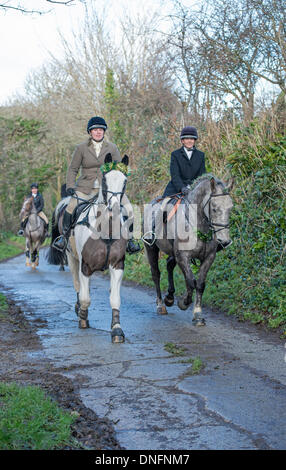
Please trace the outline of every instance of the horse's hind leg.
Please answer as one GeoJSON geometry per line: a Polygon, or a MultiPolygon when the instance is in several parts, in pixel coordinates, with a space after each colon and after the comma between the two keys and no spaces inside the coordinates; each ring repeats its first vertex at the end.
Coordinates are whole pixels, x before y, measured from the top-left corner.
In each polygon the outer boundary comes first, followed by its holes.
{"type": "Polygon", "coordinates": [[[121,284],[123,276],[123,269],[117,269],[109,266],[110,276],[110,303],[112,310],[111,336],[111,338],[113,343],[121,343],[125,341],[125,336],[120,324],[120,313],[119,315],[120,307],[120,292],[121,284]]]}
{"type": "Polygon", "coordinates": [[[186,286],[187,291],[185,296],[181,297],[178,302],[178,305],[181,310],[186,310],[192,302],[192,299],[193,291],[196,287],[196,282],[190,267],[188,258],[184,253],[180,253],[177,257],[177,262],[182,271],[185,278],[186,286]]]}
{"type": "Polygon", "coordinates": [[[160,284],[160,273],[158,261],[159,257],[159,248],[155,245],[151,245],[153,246],[146,246],[146,251],[149,263],[151,268],[151,272],[152,278],[156,288],[157,296],[156,302],[157,304],[157,313],[160,314],[166,314],[168,313],[166,307],[163,305],[160,284]]]}
{"type": "Polygon", "coordinates": [[[174,303],[174,297],[175,289],[173,276],[173,272],[176,265],[177,264],[175,259],[173,256],[169,256],[167,260],[168,281],[168,294],[165,296],[164,301],[167,306],[172,306],[174,303]]]}

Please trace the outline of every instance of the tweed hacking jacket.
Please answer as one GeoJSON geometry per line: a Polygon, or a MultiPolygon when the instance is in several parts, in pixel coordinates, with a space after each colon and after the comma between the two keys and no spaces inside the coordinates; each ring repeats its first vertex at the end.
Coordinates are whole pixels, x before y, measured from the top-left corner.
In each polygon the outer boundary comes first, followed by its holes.
{"type": "Polygon", "coordinates": [[[164,192],[163,197],[170,196],[175,194],[181,192],[182,188],[190,184],[197,178],[206,172],[205,165],[205,158],[204,153],[195,148],[194,148],[191,159],[189,160],[188,156],[187,156],[183,146],[179,149],[174,151],[171,155],[170,168],[171,180],[168,184],[164,192]]]}
{"type": "Polygon", "coordinates": [[[98,157],[95,152],[92,140],[93,139],[89,138],[77,146],[74,151],[70,165],[67,172],[66,185],[67,189],[72,188],[86,194],[90,194],[96,179],[101,185],[102,175],[99,167],[104,164],[104,159],[109,152],[112,156],[112,160],[121,161],[120,153],[116,145],[105,140],[103,141],[100,153],[98,157]],[[76,180],[78,173],[81,168],[81,176],[76,180]]]}

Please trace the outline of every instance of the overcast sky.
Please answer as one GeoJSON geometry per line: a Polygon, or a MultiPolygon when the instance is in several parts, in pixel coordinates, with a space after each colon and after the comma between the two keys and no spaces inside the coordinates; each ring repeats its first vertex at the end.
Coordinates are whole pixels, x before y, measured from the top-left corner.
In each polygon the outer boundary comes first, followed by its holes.
{"type": "MultiPolygon", "coordinates": [[[[0,104],[4,104],[16,91],[22,91],[25,78],[30,71],[39,67],[49,59],[49,51],[56,55],[60,55],[60,42],[57,32],[58,28],[68,37],[84,15],[84,9],[82,5],[78,5],[67,7],[60,5],[54,6],[52,12],[42,15],[30,15],[11,10],[6,12],[0,9],[0,62],[1,66],[0,81],[0,104]]],[[[107,6],[108,12],[108,17],[111,22],[121,14],[134,12],[141,12],[143,7],[153,10],[160,5],[166,5],[160,10],[163,15],[165,9],[167,14],[168,1],[156,0],[94,0],[100,11],[107,6]]],[[[29,9],[47,5],[44,0],[24,0],[29,9]]],[[[185,0],[185,4],[191,4],[193,0],[185,0]]]]}

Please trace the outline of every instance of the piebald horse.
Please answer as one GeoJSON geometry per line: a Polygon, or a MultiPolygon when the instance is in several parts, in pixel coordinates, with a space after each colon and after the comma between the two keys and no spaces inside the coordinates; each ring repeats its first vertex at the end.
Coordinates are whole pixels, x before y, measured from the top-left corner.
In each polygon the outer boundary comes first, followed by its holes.
{"type": "MultiPolygon", "coordinates": [[[[95,271],[103,271],[109,268],[110,276],[110,305],[112,310],[111,339],[113,343],[121,343],[125,341],[125,336],[120,324],[120,306],[121,302],[120,291],[124,268],[125,255],[129,232],[125,226],[121,211],[121,201],[126,188],[129,158],[126,154],[120,162],[112,162],[112,158],[109,153],[105,158],[105,164],[101,167],[102,175],[102,181],[97,197],[83,203],[84,208],[77,221],[71,234],[66,252],[69,267],[72,274],[74,287],[77,294],[77,301],[75,305],[75,310],[79,320],[79,328],[85,329],[89,327],[88,308],[91,302],[89,289],[90,277],[95,271]]],[[[64,198],[55,209],[55,219],[53,224],[52,239],[47,258],[51,264],[60,264],[65,253],[61,253],[52,246],[54,240],[61,232],[61,216],[70,198],[64,198]]]]}
{"type": "Polygon", "coordinates": [[[181,202],[174,211],[174,205],[164,203],[163,199],[156,199],[146,206],[144,214],[144,233],[143,238],[152,276],[157,292],[157,313],[162,314],[168,314],[165,305],[172,306],[174,302],[175,287],[173,277],[173,269],[178,264],[184,276],[186,287],[186,293],[178,302],[179,309],[186,310],[192,302],[193,290],[196,294],[193,310],[193,323],[198,326],[206,325],[202,313],[202,300],[207,274],[219,250],[227,247],[231,242],[229,234],[229,216],[233,204],[229,193],[233,185],[233,181],[227,186],[211,174],[205,174],[198,178],[190,188],[186,196],[178,195],[177,200],[181,202]],[[160,286],[160,272],[158,264],[159,251],[169,255],[167,261],[168,281],[168,293],[165,297],[163,304],[160,286]],[[190,266],[193,261],[194,265],[198,259],[201,263],[196,280],[190,266]]]}
{"type": "Polygon", "coordinates": [[[38,266],[39,262],[39,249],[45,240],[47,235],[44,222],[38,214],[34,204],[34,200],[33,196],[25,198],[20,214],[20,221],[27,217],[28,219],[26,225],[24,229],[24,235],[26,239],[26,266],[32,267],[34,269],[38,266]]]}

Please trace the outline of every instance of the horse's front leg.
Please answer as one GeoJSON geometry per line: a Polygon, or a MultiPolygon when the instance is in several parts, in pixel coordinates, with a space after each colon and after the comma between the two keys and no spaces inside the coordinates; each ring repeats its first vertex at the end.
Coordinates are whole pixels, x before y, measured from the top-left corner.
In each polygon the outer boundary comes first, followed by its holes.
{"type": "Polygon", "coordinates": [[[77,260],[69,250],[67,253],[68,266],[72,274],[74,288],[76,292],[77,296],[77,300],[75,306],[75,312],[78,316],[80,308],[79,295],[80,286],[79,277],[79,263],[78,258],[77,260]]]}
{"type": "Polygon", "coordinates": [[[25,251],[26,259],[26,266],[30,267],[31,266],[30,257],[30,247],[29,240],[30,239],[26,238],[26,247],[25,251]]]}
{"type": "Polygon", "coordinates": [[[192,302],[193,291],[196,287],[196,281],[191,270],[189,263],[189,258],[186,252],[179,252],[179,250],[176,254],[176,260],[178,264],[181,269],[185,279],[186,287],[187,292],[185,296],[181,297],[178,302],[179,309],[186,310],[192,302]]]}
{"type": "Polygon", "coordinates": [[[193,311],[193,323],[197,326],[205,326],[205,320],[202,315],[202,299],[203,293],[205,289],[205,283],[207,274],[215,258],[215,254],[207,257],[202,263],[199,270],[196,283],[196,293],[193,311]]]}
{"type": "Polygon", "coordinates": [[[40,240],[36,245],[35,249],[34,249],[36,257],[35,260],[35,266],[38,266],[39,264],[39,250],[41,245],[40,240]]]}
{"type": "Polygon", "coordinates": [[[155,285],[157,296],[156,302],[157,306],[157,313],[163,315],[168,313],[166,307],[163,305],[160,284],[160,273],[158,261],[159,259],[159,249],[155,244],[151,246],[145,246],[146,251],[148,260],[150,265],[152,278],[155,285]]]}
{"type": "Polygon", "coordinates": [[[90,279],[89,277],[84,275],[81,271],[81,267],[79,267],[79,280],[80,286],[78,298],[79,304],[80,305],[78,313],[79,321],[79,328],[83,329],[88,328],[89,328],[88,313],[88,308],[90,304],[90,294],[89,289],[90,279]]]}
{"type": "Polygon", "coordinates": [[[37,242],[33,245],[33,249],[31,249],[31,254],[32,268],[34,269],[38,266],[39,262],[39,243],[37,242]]]}
{"type": "Polygon", "coordinates": [[[112,310],[111,335],[111,339],[113,343],[121,343],[125,341],[125,336],[120,324],[120,305],[121,301],[120,296],[120,291],[123,275],[123,268],[121,265],[117,268],[113,268],[110,264],[109,268],[110,276],[110,303],[112,310]]]}
{"type": "Polygon", "coordinates": [[[164,301],[167,306],[172,306],[174,303],[174,298],[175,288],[173,274],[174,269],[176,265],[177,264],[175,259],[173,256],[169,256],[167,260],[168,281],[168,294],[165,296],[164,301]]]}

